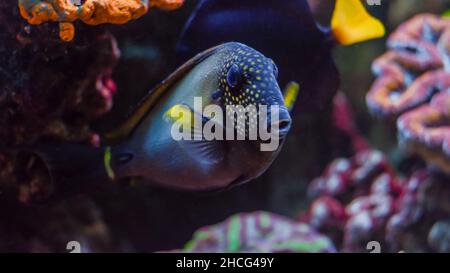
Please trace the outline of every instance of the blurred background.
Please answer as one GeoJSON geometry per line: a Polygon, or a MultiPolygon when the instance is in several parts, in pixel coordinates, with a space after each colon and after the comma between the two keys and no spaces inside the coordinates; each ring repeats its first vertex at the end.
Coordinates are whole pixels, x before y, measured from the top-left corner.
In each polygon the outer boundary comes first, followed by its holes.
{"type": "MultiPolygon", "coordinates": [[[[11,252],[66,252],[66,242],[75,240],[81,242],[84,252],[149,252],[181,249],[198,228],[218,223],[237,213],[264,210],[296,219],[307,210],[311,201],[306,192],[310,182],[321,174],[330,161],[336,158],[353,156],[354,152],[350,139],[332,126],[333,105],[324,105],[321,112],[303,114],[298,110],[293,118],[297,120],[281,154],[270,169],[259,178],[247,184],[228,191],[213,193],[180,192],[147,185],[122,183],[102,191],[70,199],[49,207],[21,204],[12,198],[4,198],[0,194],[0,251],[11,252]]],[[[118,125],[150,88],[162,80],[177,67],[175,47],[186,21],[198,2],[194,0],[187,0],[182,8],[170,12],[153,9],[140,19],[121,26],[106,25],[94,27],[77,24],[77,40],[74,47],[83,48],[83,43],[98,32],[110,33],[116,40],[121,53],[111,77],[117,85],[117,92],[114,97],[112,109],[107,113],[90,121],[93,132],[104,132],[118,125]]],[[[334,51],[335,60],[340,72],[341,80],[340,91],[347,97],[358,130],[369,142],[371,146],[384,152],[390,162],[400,173],[408,171],[410,166],[406,166],[404,152],[399,150],[396,135],[395,122],[377,119],[370,115],[364,99],[374,79],[371,70],[372,61],[386,50],[386,39],[380,39],[351,46],[337,46],[334,51]]],[[[450,0],[382,0],[382,5],[367,8],[377,17],[381,19],[390,33],[401,23],[419,13],[441,14],[450,7],[450,0]]],[[[10,16],[3,18],[0,35],[0,41],[6,41],[0,55],[23,49],[13,45],[5,46],[12,33],[18,33],[24,24],[11,6],[1,6],[10,16]],[[7,24],[15,24],[9,30],[7,24]]],[[[315,14],[317,21],[325,23],[329,21],[331,1],[309,1],[314,5],[323,5],[315,14]]],[[[38,35],[45,35],[45,28],[53,29],[51,25],[44,25],[38,35]]],[[[3,185],[12,184],[5,177],[3,185]]],[[[84,64],[78,64],[75,69],[82,69],[84,64]]],[[[417,251],[425,251],[429,249],[418,247],[417,251]]],[[[42,44],[57,42],[41,41],[42,44]]],[[[61,50],[57,45],[52,50],[61,50]]],[[[8,89],[3,85],[2,91],[8,89]]]]}

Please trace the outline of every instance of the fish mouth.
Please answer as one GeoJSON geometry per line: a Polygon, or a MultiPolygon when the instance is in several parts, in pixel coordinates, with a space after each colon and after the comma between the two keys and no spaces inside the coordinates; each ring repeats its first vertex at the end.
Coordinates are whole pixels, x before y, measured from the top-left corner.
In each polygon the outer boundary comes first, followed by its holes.
{"type": "Polygon", "coordinates": [[[271,131],[271,135],[277,137],[281,140],[285,138],[289,132],[292,126],[292,120],[290,115],[289,112],[286,107],[279,107],[278,114],[278,119],[272,121],[272,116],[271,109],[269,112],[267,116],[267,123],[268,129],[272,130],[271,131]]]}
{"type": "Polygon", "coordinates": [[[292,123],[290,119],[284,119],[279,121],[275,124],[272,123],[271,126],[279,128],[279,129],[274,132],[278,135],[278,136],[280,139],[284,139],[287,135],[289,132],[291,128],[291,123],[292,123]]]}

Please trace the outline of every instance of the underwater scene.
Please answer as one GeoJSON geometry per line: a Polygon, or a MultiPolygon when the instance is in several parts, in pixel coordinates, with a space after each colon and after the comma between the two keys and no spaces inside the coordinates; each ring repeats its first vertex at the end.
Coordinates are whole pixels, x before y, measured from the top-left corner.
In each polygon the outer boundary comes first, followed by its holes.
{"type": "Polygon", "coordinates": [[[352,253],[450,253],[450,0],[51,0],[0,0],[0,252],[39,253],[352,253]]]}

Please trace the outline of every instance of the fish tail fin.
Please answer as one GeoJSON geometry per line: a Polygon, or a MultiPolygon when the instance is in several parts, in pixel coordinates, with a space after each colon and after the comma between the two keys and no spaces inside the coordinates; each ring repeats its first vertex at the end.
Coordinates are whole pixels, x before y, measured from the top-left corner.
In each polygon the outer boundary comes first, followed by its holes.
{"type": "Polygon", "coordinates": [[[284,90],[284,101],[285,105],[289,112],[292,112],[293,108],[296,103],[299,94],[300,88],[299,84],[296,82],[293,81],[288,83],[284,90]]]}
{"type": "Polygon", "coordinates": [[[382,22],[368,13],[368,12],[360,0],[336,0],[336,4],[331,23],[331,27],[334,37],[340,44],[349,45],[365,41],[382,37],[385,35],[385,28],[382,22]]]}
{"type": "Polygon", "coordinates": [[[60,200],[81,194],[92,192],[101,187],[114,178],[110,165],[111,155],[109,148],[100,148],[84,145],[60,143],[54,144],[47,144],[24,147],[20,147],[17,152],[19,156],[25,156],[41,162],[41,166],[47,174],[45,183],[49,183],[52,189],[47,198],[42,202],[45,203],[60,200]]]}

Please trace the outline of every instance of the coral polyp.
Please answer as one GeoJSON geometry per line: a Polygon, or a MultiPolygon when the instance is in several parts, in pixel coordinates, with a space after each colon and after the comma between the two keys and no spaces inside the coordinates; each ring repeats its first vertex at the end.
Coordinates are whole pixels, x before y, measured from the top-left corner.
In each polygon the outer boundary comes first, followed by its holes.
{"type": "Polygon", "coordinates": [[[110,24],[124,24],[130,21],[138,18],[147,13],[148,9],[152,7],[156,7],[169,10],[178,8],[183,4],[184,0],[107,0],[57,0],[53,1],[43,0],[19,0],[19,4],[20,14],[31,24],[36,25],[51,21],[60,23],[60,38],[65,41],[71,41],[75,35],[75,29],[72,23],[75,21],[80,20],[89,25],[110,24]]]}

